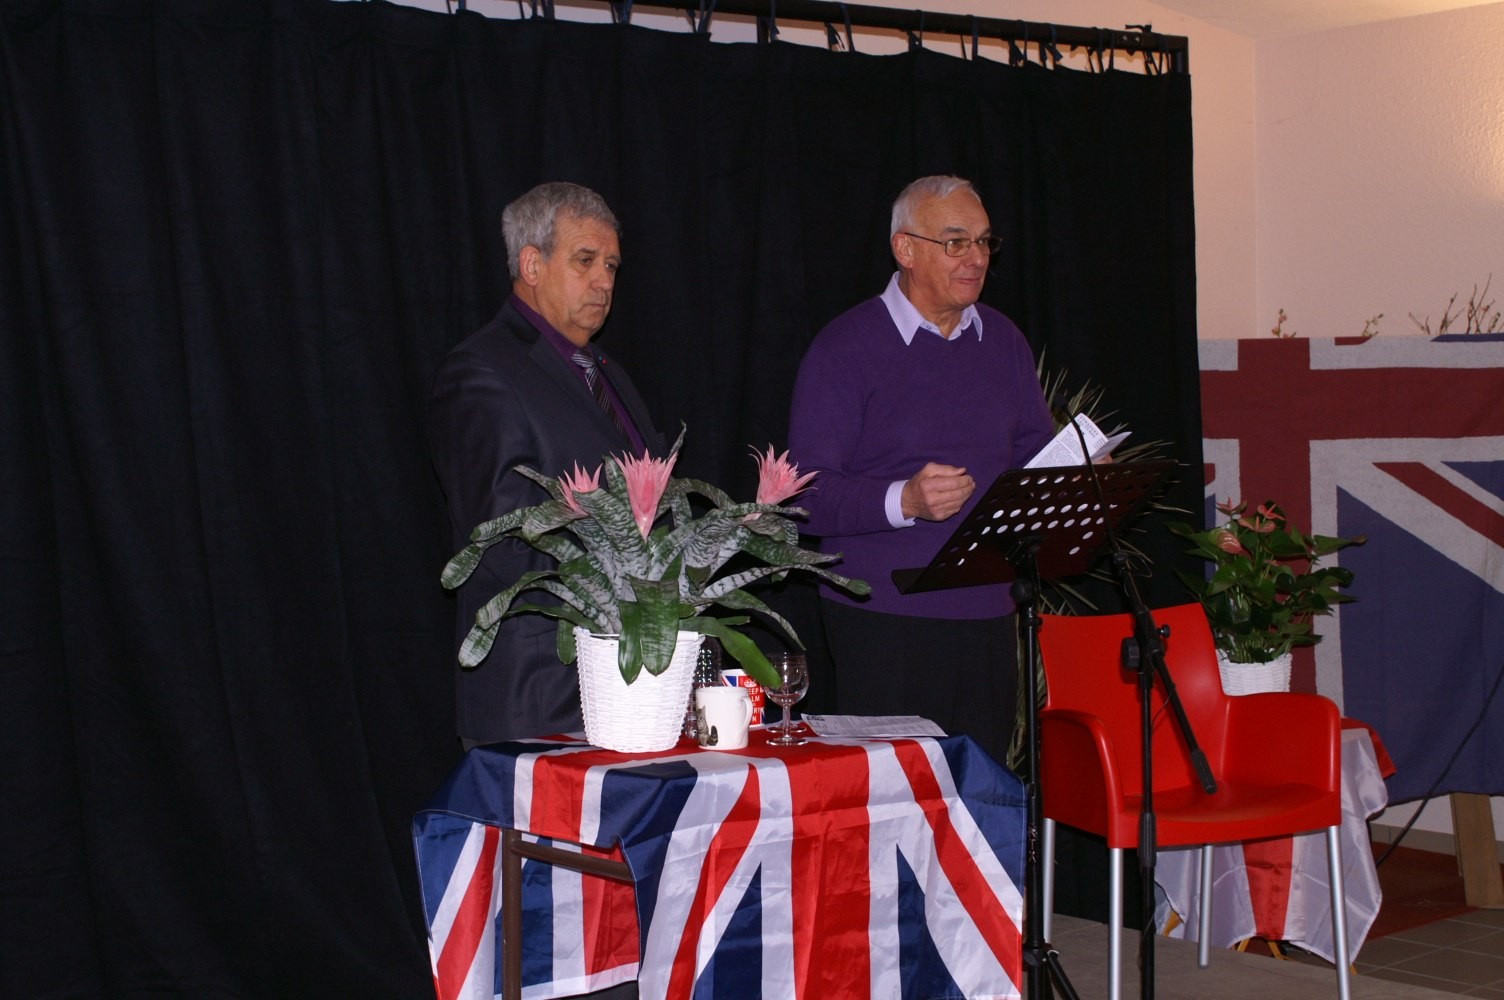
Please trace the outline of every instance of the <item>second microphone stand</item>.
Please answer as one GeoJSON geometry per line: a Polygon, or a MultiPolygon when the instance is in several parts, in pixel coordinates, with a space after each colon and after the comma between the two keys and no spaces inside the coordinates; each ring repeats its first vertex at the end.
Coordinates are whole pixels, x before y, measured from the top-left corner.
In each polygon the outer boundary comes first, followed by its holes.
{"type": "MultiPolygon", "coordinates": [[[[1138,842],[1141,890],[1139,966],[1141,1000],[1152,1000],[1155,994],[1154,890],[1156,869],[1157,839],[1153,773],[1153,693],[1156,676],[1160,681],[1165,700],[1187,744],[1191,763],[1206,794],[1216,793],[1217,785],[1204,752],[1200,747],[1165,660],[1163,640],[1169,636],[1168,627],[1157,626],[1139,590],[1127,556],[1119,542],[1112,519],[1105,526],[1116,575],[1134,622],[1134,636],[1122,642],[1121,652],[1122,666],[1137,673],[1142,747],[1142,795],[1138,842]]],[[[1109,506],[1097,465],[1087,461],[1084,465],[1102,508],[1109,506]]],[[[1079,438],[1083,456],[1091,453],[1079,421],[1073,417],[1070,422],[1079,438]]],[[[1117,934],[1120,930],[1113,926],[1110,933],[1117,934]]]]}
{"type": "Polygon", "coordinates": [[[1137,674],[1142,746],[1142,800],[1138,836],[1138,848],[1141,885],[1141,927],[1139,952],[1140,998],[1150,1000],[1154,997],[1155,962],[1154,901],[1157,843],[1153,772],[1153,695],[1155,679],[1159,680],[1165,700],[1187,744],[1191,762],[1204,790],[1209,794],[1217,792],[1217,784],[1205,755],[1198,742],[1165,662],[1163,640],[1169,635],[1168,626],[1157,626],[1142,598],[1124,555],[1114,541],[1113,561],[1135,624],[1134,636],[1123,641],[1121,654],[1124,668],[1137,674]]]}

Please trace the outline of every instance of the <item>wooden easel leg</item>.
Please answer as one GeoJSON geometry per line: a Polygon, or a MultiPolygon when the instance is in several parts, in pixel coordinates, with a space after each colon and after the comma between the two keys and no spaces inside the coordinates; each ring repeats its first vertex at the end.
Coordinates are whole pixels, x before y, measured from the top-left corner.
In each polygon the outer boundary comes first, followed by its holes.
{"type": "Polygon", "coordinates": [[[1457,856],[1464,883],[1465,899],[1469,906],[1495,909],[1504,908],[1504,881],[1499,860],[1489,795],[1453,792],[1450,796],[1457,856]]]}
{"type": "Polygon", "coordinates": [[[522,858],[518,850],[522,842],[522,835],[515,829],[503,829],[502,861],[503,881],[503,960],[502,993],[503,1000],[521,1000],[521,905],[522,893],[521,888],[522,858]]]}

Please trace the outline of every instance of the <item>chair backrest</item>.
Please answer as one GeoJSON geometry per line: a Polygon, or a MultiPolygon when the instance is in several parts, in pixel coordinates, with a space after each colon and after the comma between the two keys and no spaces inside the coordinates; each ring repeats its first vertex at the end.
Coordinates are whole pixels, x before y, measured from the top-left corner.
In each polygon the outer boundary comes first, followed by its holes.
{"type": "MultiPolygon", "coordinates": [[[[1089,616],[1044,615],[1038,639],[1047,682],[1047,708],[1067,708],[1097,717],[1112,735],[1116,768],[1127,789],[1135,793],[1142,783],[1142,733],[1137,673],[1123,666],[1122,641],[1134,635],[1134,620],[1130,614],[1089,616]]],[[[1152,611],[1155,624],[1170,627],[1164,643],[1166,665],[1199,744],[1216,772],[1222,763],[1229,697],[1222,691],[1213,637],[1199,602],[1152,611]]],[[[1198,783],[1190,763],[1188,745],[1165,700],[1162,685],[1156,680],[1152,696],[1155,788],[1164,790],[1198,783]]]]}

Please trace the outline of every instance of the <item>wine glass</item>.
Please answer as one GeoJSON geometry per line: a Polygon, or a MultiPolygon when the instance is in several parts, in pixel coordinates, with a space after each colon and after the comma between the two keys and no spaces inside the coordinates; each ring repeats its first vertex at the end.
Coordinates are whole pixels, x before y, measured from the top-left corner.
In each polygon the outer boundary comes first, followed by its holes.
{"type": "Polygon", "coordinates": [[[794,746],[804,744],[805,740],[794,733],[790,708],[806,694],[809,686],[809,676],[805,655],[801,653],[779,653],[771,658],[772,667],[779,677],[779,684],[766,689],[766,696],[782,708],[783,717],[777,731],[778,735],[770,740],[770,745],[781,746],[794,746]]]}

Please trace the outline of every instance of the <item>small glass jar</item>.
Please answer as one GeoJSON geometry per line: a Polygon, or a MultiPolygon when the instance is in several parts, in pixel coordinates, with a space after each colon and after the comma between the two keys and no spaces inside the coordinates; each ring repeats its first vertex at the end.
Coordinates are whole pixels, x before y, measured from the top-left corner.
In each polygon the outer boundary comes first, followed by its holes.
{"type": "Polygon", "coordinates": [[[725,682],[721,674],[721,647],[716,639],[706,635],[698,652],[683,729],[683,736],[695,741],[698,736],[698,728],[695,701],[695,691],[702,687],[720,685],[725,682]]]}

